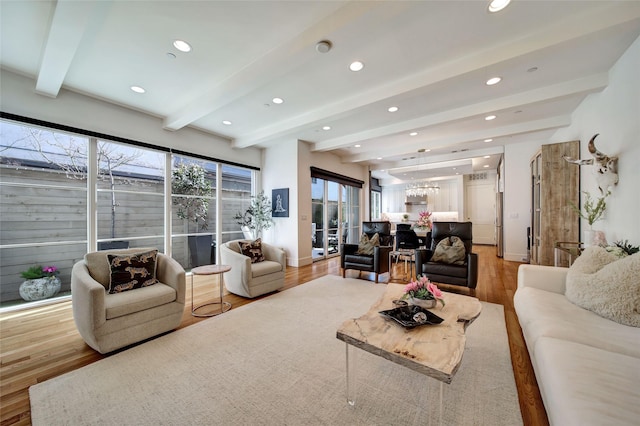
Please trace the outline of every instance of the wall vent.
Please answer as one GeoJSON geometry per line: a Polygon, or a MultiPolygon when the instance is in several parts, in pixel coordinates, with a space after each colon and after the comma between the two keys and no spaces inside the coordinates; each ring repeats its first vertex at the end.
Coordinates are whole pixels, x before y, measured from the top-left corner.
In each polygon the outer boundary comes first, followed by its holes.
{"type": "Polygon", "coordinates": [[[487,180],[487,173],[485,172],[481,172],[483,173],[475,173],[470,175],[470,180],[472,181],[487,180]]]}

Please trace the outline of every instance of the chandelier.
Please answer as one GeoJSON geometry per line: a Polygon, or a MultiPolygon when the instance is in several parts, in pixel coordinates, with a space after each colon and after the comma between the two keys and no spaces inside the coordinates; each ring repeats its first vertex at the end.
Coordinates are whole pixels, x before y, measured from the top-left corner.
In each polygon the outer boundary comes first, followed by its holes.
{"type": "Polygon", "coordinates": [[[422,182],[418,183],[411,183],[406,186],[406,195],[410,197],[423,197],[429,194],[437,194],[440,188],[437,184],[433,184],[428,182],[422,182]]]}

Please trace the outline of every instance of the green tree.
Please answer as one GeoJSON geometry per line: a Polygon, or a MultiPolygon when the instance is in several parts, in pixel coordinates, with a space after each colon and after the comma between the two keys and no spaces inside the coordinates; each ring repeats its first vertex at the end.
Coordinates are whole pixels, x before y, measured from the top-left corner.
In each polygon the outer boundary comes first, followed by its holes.
{"type": "Polygon", "coordinates": [[[182,196],[173,198],[173,203],[177,208],[177,216],[181,219],[185,219],[196,224],[200,229],[205,230],[208,228],[207,217],[209,202],[206,198],[200,198],[212,196],[212,186],[206,175],[206,170],[200,165],[193,163],[180,163],[172,170],[172,194],[182,196]]]}

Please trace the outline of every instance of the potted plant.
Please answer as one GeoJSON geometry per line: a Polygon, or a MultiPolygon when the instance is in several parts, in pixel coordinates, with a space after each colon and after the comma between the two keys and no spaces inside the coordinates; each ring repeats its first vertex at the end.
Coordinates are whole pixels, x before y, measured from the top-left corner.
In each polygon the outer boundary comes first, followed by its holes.
{"type": "Polygon", "coordinates": [[[590,193],[583,191],[585,195],[583,206],[583,211],[574,204],[575,203],[569,202],[574,211],[582,218],[588,222],[589,226],[589,230],[584,230],[584,246],[591,246],[596,242],[600,245],[606,245],[606,239],[602,231],[595,231],[592,227],[595,222],[601,219],[606,209],[606,197],[610,195],[610,190],[601,197],[593,199],[590,193]]]}
{"type": "Polygon", "coordinates": [[[404,294],[401,299],[408,299],[411,304],[426,308],[434,308],[439,300],[444,308],[445,304],[441,290],[425,276],[419,276],[416,281],[413,281],[406,285],[404,289],[404,294]]]}
{"type": "MultiPolygon", "coordinates": [[[[206,175],[206,170],[201,165],[193,163],[180,163],[172,170],[172,195],[185,195],[185,197],[173,197],[173,205],[177,207],[176,213],[179,218],[195,224],[197,230],[208,230],[207,216],[209,200],[201,197],[211,196],[212,186],[206,175]]],[[[188,241],[192,267],[214,263],[215,259],[213,244],[213,235],[188,235],[188,241]]]]}
{"type": "Polygon", "coordinates": [[[26,280],[19,286],[19,295],[26,301],[34,301],[49,298],[55,296],[59,291],[61,287],[61,281],[57,276],[59,272],[56,266],[49,266],[43,267],[36,264],[20,274],[26,280]]]}
{"type": "Polygon", "coordinates": [[[251,197],[251,204],[244,213],[238,212],[234,217],[245,234],[249,233],[254,240],[261,236],[262,230],[270,229],[270,228],[274,222],[271,216],[272,208],[270,199],[262,191],[257,195],[251,197]]]}

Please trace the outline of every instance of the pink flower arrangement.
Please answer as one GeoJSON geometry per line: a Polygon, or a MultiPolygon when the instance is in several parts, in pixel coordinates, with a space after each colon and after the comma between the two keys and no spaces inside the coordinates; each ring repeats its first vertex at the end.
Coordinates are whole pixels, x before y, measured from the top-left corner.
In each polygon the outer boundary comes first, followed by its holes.
{"type": "Polygon", "coordinates": [[[444,308],[445,304],[443,299],[441,290],[425,276],[420,276],[417,280],[411,282],[405,286],[403,298],[413,297],[412,298],[427,300],[431,300],[435,299],[441,303],[444,308]]]}
{"type": "Polygon", "coordinates": [[[432,213],[426,210],[424,211],[419,212],[419,217],[417,221],[413,226],[414,228],[418,228],[425,229],[423,228],[431,229],[432,225],[432,221],[431,219],[432,213]]]}
{"type": "Polygon", "coordinates": [[[31,267],[25,271],[21,273],[21,276],[26,279],[37,279],[49,277],[54,277],[59,274],[58,268],[54,266],[47,266],[43,267],[39,265],[31,267]]]}
{"type": "Polygon", "coordinates": [[[45,275],[48,276],[55,276],[58,272],[58,268],[54,266],[47,266],[42,268],[43,273],[47,274],[45,275]]]}

